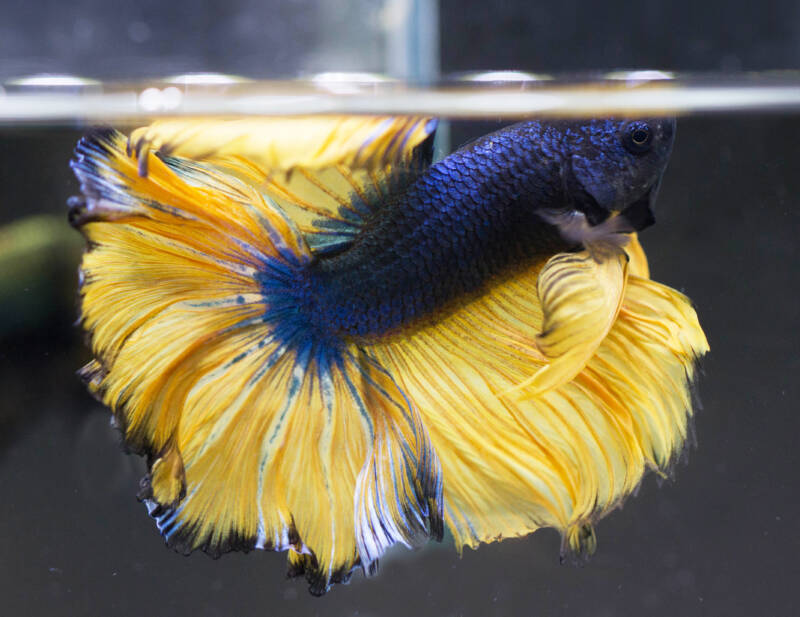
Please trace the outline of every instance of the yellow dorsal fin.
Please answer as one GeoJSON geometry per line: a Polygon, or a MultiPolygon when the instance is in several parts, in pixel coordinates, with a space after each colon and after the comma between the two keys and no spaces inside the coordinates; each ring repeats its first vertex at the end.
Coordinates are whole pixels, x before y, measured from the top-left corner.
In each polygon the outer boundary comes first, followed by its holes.
{"type": "Polygon", "coordinates": [[[352,240],[370,213],[381,208],[387,194],[397,192],[430,164],[437,120],[423,117],[349,116],[315,116],[291,118],[265,118],[230,120],[212,119],[177,119],[161,120],[133,131],[128,142],[128,150],[139,162],[140,175],[147,174],[148,153],[152,151],[164,156],[195,160],[218,168],[257,188],[277,204],[302,232],[314,253],[339,250],[352,240]]]}
{"type": "Polygon", "coordinates": [[[148,126],[133,130],[127,148],[141,161],[149,151],[212,163],[236,159],[245,160],[265,178],[278,171],[288,171],[296,168],[317,169],[341,165],[351,168],[379,170],[389,165],[403,163],[417,147],[435,131],[437,121],[423,117],[350,116],[315,116],[307,117],[234,119],[230,120],[212,118],[159,120],[148,126]]]}

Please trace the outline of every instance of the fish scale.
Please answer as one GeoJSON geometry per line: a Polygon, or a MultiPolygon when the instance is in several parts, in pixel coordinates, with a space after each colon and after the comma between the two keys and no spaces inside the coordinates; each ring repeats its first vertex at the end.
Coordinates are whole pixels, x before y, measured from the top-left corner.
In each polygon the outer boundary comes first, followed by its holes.
{"type": "MultiPolygon", "coordinates": [[[[527,131],[519,130],[528,145],[520,156],[519,140],[489,136],[462,149],[431,168],[368,223],[347,251],[331,257],[321,257],[303,277],[310,277],[312,284],[299,286],[316,295],[309,319],[332,333],[360,337],[379,337],[431,315],[481,287],[491,278],[521,264],[545,250],[569,249],[556,230],[536,215],[536,209],[563,202],[561,181],[550,172],[559,161],[548,161],[538,145],[538,123],[530,123],[527,131]]],[[[307,300],[300,305],[311,306],[307,300]]]]}

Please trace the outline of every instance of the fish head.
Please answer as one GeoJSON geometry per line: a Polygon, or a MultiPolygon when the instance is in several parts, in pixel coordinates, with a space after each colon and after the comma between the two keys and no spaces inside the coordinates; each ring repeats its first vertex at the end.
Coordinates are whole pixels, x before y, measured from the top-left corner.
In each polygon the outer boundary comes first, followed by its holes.
{"type": "Polygon", "coordinates": [[[654,223],[654,204],[663,174],[668,162],[675,136],[676,123],[674,118],[613,119],[609,118],[571,124],[564,132],[565,153],[563,174],[568,198],[576,209],[584,213],[590,224],[597,225],[612,215],[619,214],[627,221],[633,230],[640,231],[654,223]]]}

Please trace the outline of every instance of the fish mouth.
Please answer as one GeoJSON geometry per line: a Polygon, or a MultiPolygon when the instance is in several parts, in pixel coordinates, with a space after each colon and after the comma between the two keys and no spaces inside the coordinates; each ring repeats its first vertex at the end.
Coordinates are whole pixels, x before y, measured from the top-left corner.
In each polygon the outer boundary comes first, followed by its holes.
{"type": "Polygon", "coordinates": [[[631,226],[635,232],[639,232],[649,227],[655,223],[654,206],[660,183],[654,185],[637,200],[622,210],[620,214],[631,226]]]}
{"type": "Polygon", "coordinates": [[[618,218],[617,225],[621,224],[629,232],[639,232],[655,224],[654,206],[659,187],[656,183],[636,200],[621,208],[607,210],[600,207],[586,208],[582,211],[591,226],[596,226],[602,224],[611,217],[618,218]]]}

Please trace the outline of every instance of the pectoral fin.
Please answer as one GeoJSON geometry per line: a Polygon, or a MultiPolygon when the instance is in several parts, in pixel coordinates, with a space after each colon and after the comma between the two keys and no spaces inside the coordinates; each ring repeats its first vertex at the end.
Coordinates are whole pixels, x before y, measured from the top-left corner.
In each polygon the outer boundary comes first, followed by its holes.
{"type": "Polygon", "coordinates": [[[625,251],[629,258],[629,274],[635,276],[645,279],[650,279],[648,260],[636,233],[631,233],[629,241],[625,247],[625,251]]]}
{"type": "Polygon", "coordinates": [[[511,392],[525,389],[525,396],[536,396],[559,387],[571,380],[582,370],[612,327],[620,308],[627,279],[628,257],[624,251],[620,250],[605,255],[599,262],[588,251],[558,254],[549,260],[539,275],[538,290],[543,315],[542,332],[536,339],[538,349],[549,362],[538,370],[528,379],[517,385],[511,392]]]}

